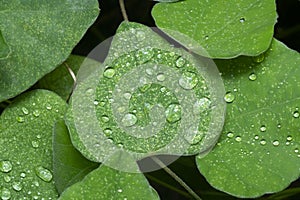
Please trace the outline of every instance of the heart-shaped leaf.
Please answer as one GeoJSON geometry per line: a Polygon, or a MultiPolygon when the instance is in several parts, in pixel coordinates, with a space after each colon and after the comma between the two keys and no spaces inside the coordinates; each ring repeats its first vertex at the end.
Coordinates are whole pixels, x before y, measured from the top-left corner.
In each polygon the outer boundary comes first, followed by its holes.
{"type": "Polygon", "coordinates": [[[229,102],[227,108],[227,115],[224,130],[218,145],[205,158],[198,157],[196,160],[200,171],[206,178],[210,184],[218,189],[239,197],[256,197],[266,193],[277,192],[282,190],[299,177],[300,161],[300,116],[299,112],[300,102],[300,54],[289,49],[280,42],[273,40],[272,45],[268,52],[257,57],[242,57],[231,60],[216,60],[225,81],[225,87],[228,92],[225,96],[225,100],[229,102]]]}
{"type": "Polygon", "coordinates": [[[231,58],[240,55],[248,55],[252,56],[260,54],[268,49],[272,39],[274,26],[276,22],[276,9],[274,0],[245,0],[241,1],[237,0],[232,1],[214,0],[187,0],[172,4],[160,3],[155,5],[152,11],[153,16],[157,26],[180,43],[195,52],[205,56],[209,56],[213,58],[231,58]],[[203,48],[208,52],[203,52],[203,48]]]}
{"type": "Polygon", "coordinates": [[[84,176],[93,170],[98,167],[98,163],[91,162],[81,155],[73,146],[71,142],[67,128],[65,125],[64,121],[58,121],[55,126],[54,130],[53,141],[53,165],[54,179],[57,190],[61,194],[66,188],[75,183],[82,180],[84,176]]]}
{"type": "Polygon", "coordinates": [[[8,59],[0,60],[0,102],[6,99],[13,97],[27,89],[43,76],[51,71],[65,60],[70,54],[73,48],[83,36],[87,29],[94,21],[98,15],[99,11],[98,6],[98,1],[94,0],[85,0],[63,1],[58,0],[46,1],[29,1],[13,0],[8,2],[0,4],[0,21],[2,33],[8,45],[11,49],[11,54],[8,59]]]}
{"type": "MultiPolygon", "coordinates": [[[[62,200],[77,200],[86,199],[87,196],[90,199],[104,200],[111,199],[127,199],[150,200],[155,200],[160,199],[158,195],[154,189],[150,186],[145,176],[141,173],[129,173],[116,170],[102,164],[99,168],[93,171],[85,177],[82,181],[77,183],[73,185],[63,192],[59,199],[62,200]]],[[[123,166],[124,165],[130,166],[138,170],[138,166],[136,165],[134,160],[127,159],[120,161],[119,159],[120,157],[125,158],[123,157],[129,158],[129,157],[117,154],[114,154],[108,162],[114,162],[118,163],[123,166]]]]}
{"type": "MultiPolygon", "coordinates": [[[[124,22],[120,26],[112,42],[108,56],[101,67],[89,72],[89,76],[79,81],[72,97],[72,107],[67,115],[67,121],[73,143],[79,151],[89,159],[100,162],[105,161],[115,150],[120,149],[134,153],[136,158],[146,157],[150,154],[195,154],[209,151],[216,142],[222,127],[224,118],[225,106],[223,99],[225,92],[222,81],[215,65],[211,60],[190,54],[184,50],[173,47],[149,28],[139,24],[124,22]]],[[[83,67],[82,73],[87,74],[83,67]]]]}
{"type": "Polygon", "coordinates": [[[0,120],[0,189],[1,187],[0,195],[2,199],[21,199],[25,198],[30,199],[42,198],[47,199],[56,199],[58,195],[54,184],[52,172],[52,132],[55,120],[62,119],[66,108],[66,104],[61,98],[54,93],[44,90],[35,90],[24,94],[17,98],[2,114],[0,120]]]}

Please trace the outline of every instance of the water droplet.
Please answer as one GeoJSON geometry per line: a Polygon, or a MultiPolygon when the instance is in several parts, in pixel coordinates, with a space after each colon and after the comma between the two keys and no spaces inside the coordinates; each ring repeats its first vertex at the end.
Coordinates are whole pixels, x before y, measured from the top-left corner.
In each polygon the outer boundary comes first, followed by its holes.
{"type": "Polygon", "coordinates": [[[279,146],[279,141],[277,140],[275,140],[272,142],[273,146],[279,146]]]}
{"type": "Polygon", "coordinates": [[[257,77],[255,73],[251,73],[248,78],[250,79],[248,80],[254,81],[258,78],[257,77]]]}
{"type": "Polygon", "coordinates": [[[123,96],[126,100],[130,100],[131,96],[132,96],[131,93],[127,92],[126,93],[125,92],[123,96]]]}
{"type": "Polygon", "coordinates": [[[299,149],[297,148],[295,148],[294,151],[295,153],[299,153],[299,149]]]}
{"type": "Polygon", "coordinates": [[[294,111],[293,114],[294,119],[295,118],[299,118],[300,116],[300,115],[299,111],[294,111]]]}
{"type": "Polygon", "coordinates": [[[8,189],[4,188],[2,188],[1,197],[2,200],[9,200],[11,197],[11,193],[8,189]]]}
{"type": "Polygon", "coordinates": [[[227,135],[228,138],[233,138],[234,136],[235,135],[231,132],[228,132],[227,135]]]}
{"type": "Polygon", "coordinates": [[[120,189],[116,190],[120,193],[122,192],[122,189],[120,189]]]}
{"type": "Polygon", "coordinates": [[[224,100],[228,103],[232,103],[235,99],[234,93],[233,95],[231,92],[227,92],[224,97],[224,100]]]}
{"type": "Polygon", "coordinates": [[[39,146],[39,145],[38,141],[32,141],[31,143],[33,148],[38,148],[39,146]]]}
{"type": "Polygon", "coordinates": [[[150,68],[148,68],[144,71],[146,71],[146,74],[150,75],[149,76],[153,75],[153,70],[150,68]]]}
{"type": "Polygon", "coordinates": [[[40,113],[39,110],[34,110],[33,113],[34,116],[37,117],[41,114],[40,113]]]}
{"type": "Polygon", "coordinates": [[[198,83],[198,78],[196,74],[192,72],[184,72],[179,80],[179,84],[183,89],[190,90],[194,88],[198,83]]]}
{"type": "Polygon", "coordinates": [[[4,175],[4,181],[7,182],[7,183],[11,181],[11,177],[8,175],[4,175]]]}
{"type": "Polygon", "coordinates": [[[1,172],[5,172],[6,173],[11,171],[12,170],[12,166],[11,162],[7,160],[4,160],[0,162],[0,170],[1,172]]]}
{"type": "Polygon", "coordinates": [[[242,19],[241,17],[239,21],[242,23],[246,22],[245,21],[245,18],[242,17],[242,19]]]}
{"type": "Polygon", "coordinates": [[[263,53],[257,56],[253,57],[252,57],[254,62],[259,63],[263,62],[265,58],[264,54],[263,53]]]}
{"type": "Polygon", "coordinates": [[[293,139],[291,135],[290,135],[288,136],[287,136],[286,140],[288,141],[292,141],[293,139]]]}
{"type": "Polygon", "coordinates": [[[205,36],[204,39],[207,40],[209,39],[209,36],[205,36]]]}
{"type": "Polygon", "coordinates": [[[51,181],[53,176],[51,172],[47,169],[41,166],[40,166],[36,168],[35,171],[37,176],[41,179],[46,182],[50,182],[51,181]]]}
{"type": "Polygon", "coordinates": [[[94,100],[93,104],[96,106],[100,103],[98,102],[100,101],[94,100]]]}
{"type": "Polygon", "coordinates": [[[29,112],[27,108],[23,107],[21,109],[24,114],[27,115],[29,114],[29,112]]]}
{"type": "Polygon", "coordinates": [[[181,118],[181,106],[178,104],[170,104],[167,108],[165,112],[166,116],[166,120],[170,123],[174,123],[180,120],[181,118]]]}
{"type": "Polygon", "coordinates": [[[109,117],[107,115],[103,115],[101,118],[102,122],[107,123],[109,121],[109,117]]]}
{"type": "Polygon", "coordinates": [[[163,82],[165,79],[165,75],[163,73],[159,73],[157,76],[157,80],[163,82]]]}
{"type": "Polygon", "coordinates": [[[136,124],[137,120],[137,117],[133,114],[129,113],[125,115],[124,116],[122,120],[123,125],[127,127],[134,126],[132,125],[136,124]]]}
{"type": "Polygon", "coordinates": [[[261,140],[260,141],[261,146],[262,145],[266,145],[266,141],[267,140],[263,139],[261,140]]]}
{"type": "Polygon", "coordinates": [[[116,145],[120,148],[123,148],[124,144],[123,143],[119,143],[116,145]]]}
{"type": "Polygon", "coordinates": [[[18,116],[16,118],[17,122],[22,123],[25,121],[24,117],[18,116]]]}
{"type": "Polygon", "coordinates": [[[26,174],[27,173],[24,172],[20,173],[20,177],[23,178],[27,177],[26,176],[26,174]]]}
{"type": "Polygon", "coordinates": [[[107,78],[112,78],[115,74],[115,70],[112,68],[109,68],[105,69],[105,70],[103,75],[107,78]]]}
{"type": "Polygon", "coordinates": [[[52,108],[53,107],[49,104],[46,104],[46,108],[47,110],[51,110],[52,108]]]}
{"type": "Polygon", "coordinates": [[[235,139],[235,141],[240,142],[242,141],[242,138],[240,136],[236,136],[235,139]]]}
{"type": "Polygon", "coordinates": [[[258,134],[257,136],[256,134],[254,137],[255,140],[258,140],[259,138],[258,134]]]}
{"type": "Polygon", "coordinates": [[[267,128],[265,127],[267,126],[263,125],[260,127],[260,131],[263,132],[265,132],[267,128]]]}
{"type": "Polygon", "coordinates": [[[176,60],[176,64],[175,62],[176,66],[176,67],[180,68],[184,66],[186,61],[185,60],[184,58],[180,57],[176,60]]]}
{"type": "Polygon", "coordinates": [[[280,129],[281,128],[281,124],[278,124],[277,127],[278,128],[280,129]]]}
{"type": "Polygon", "coordinates": [[[110,137],[112,133],[112,130],[108,128],[104,130],[104,133],[106,137],[110,137]]]}
{"type": "Polygon", "coordinates": [[[12,186],[15,191],[21,191],[22,190],[22,186],[20,182],[13,182],[12,186]]]}
{"type": "Polygon", "coordinates": [[[211,105],[211,103],[210,99],[209,99],[205,97],[203,98],[202,98],[196,101],[193,106],[193,112],[196,116],[197,115],[209,109],[211,105]]]}

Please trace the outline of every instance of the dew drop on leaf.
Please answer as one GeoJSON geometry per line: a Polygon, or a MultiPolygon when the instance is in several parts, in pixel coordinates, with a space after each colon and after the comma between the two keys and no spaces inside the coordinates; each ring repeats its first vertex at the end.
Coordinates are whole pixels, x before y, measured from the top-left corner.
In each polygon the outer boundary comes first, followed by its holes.
{"type": "Polygon", "coordinates": [[[21,191],[22,190],[22,186],[20,182],[13,182],[12,184],[12,188],[16,191],[21,191]]]}
{"type": "Polygon", "coordinates": [[[260,141],[261,146],[262,145],[266,145],[266,141],[267,140],[263,139],[261,140],[260,141]]]}
{"type": "Polygon", "coordinates": [[[39,117],[40,114],[39,110],[35,110],[34,109],[33,114],[35,117],[39,117]]]}
{"type": "Polygon", "coordinates": [[[31,144],[33,148],[38,148],[39,146],[39,145],[38,141],[32,141],[31,144]]]}
{"type": "Polygon", "coordinates": [[[224,97],[224,100],[228,103],[232,103],[235,99],[234,93],[233,95],[231,92],[227,92],[224,97]]]}
{"type": "Polygon", "coordinates": [[[23,178],[27,177],[26,176],[26,174],[27,173],[24,172],[20,173],[20,177],[23,178]]]}
{"type": "Polygon", "coordinates": [[[297,148],[295,148],[294,151],[295,153],[299,153],[299,149],[297,148]]]}
{"type": "Polygon", "coordinates": [[[109,121],[109,117],[107,115],[103,115],[101,118],[101,121],[105,123],[107,123],[109,121]]]}
{"type": "Polygon", "coordinates": [[[4,181],[7,183],[11,181],[11,177],[8,175],[4,175],[4,181]]]}
{"type": "Polygon", "coordinates": [[[116,190],[120,193],[122,192],[122,189],[120,189],[116,190]]]}
{"type": "Polygon", "coordinates": [[[257,136],[256,134],[254,137],[255,140],[258,140],[259,138],[258,134],[257,136]]]}
{"type": "Polygon", "coordinates": [[[178,104],[170,104],[167,108],[165,112],[166,118],[166,120],[170,123],[174,123],[180,120],[181,118],[181,106],[178,104]]]}
{"type": "Polygon", "coordinates": [[[13,166],[12,166],[11,162],[7,160],[4,160],[0,162],[0,170],[1,172],[5,172],[6,173],[11,171],[13,166]]]}
{"type": "Polygon", "coordinates": [[[299,111],[294,111],[293,114],[294,119],[295,118],[299,118],[300,114],[299,111]]]}
{"type": "Polygon", "coordinates": [[[41,166],[40,166],[36,168],[35,171],[36,175],[42,180],[46,182],[50,182],[52,180],[53,176],[51,172],[47,169],[41,166]]]}
{"type": "Polygon", "coordinates": [[[176,61],[175,65],[176,63],[176,67],[180,68],[184,66],[185,64],[185,59],[181,57],[179,57],[176,61]]]}
{"type": "Polygon", "coordinates": [[[29,112],[27,108],[23,107],[21,109],[24,114],[27,115],[29,114],[29,112]]]}
{"type": "Polygon", "coordinates": [[[279,146],[279,141],[277,140],[275,140],[272,142],[273,146],[279,146]]]}
{"type": "Polygon", "coordinates": [[[260,127],[260,131],[263,132],[265,132],[267,128],[265,127],[267,126],[263,125],[260,127]]]}
{"type": "Polygon", "coordinates": [[[242,138],[240,136],[236,136],[235,139],[235,141],[240,142],[242,141],[242,138]]]}
{"type": "Polygon", "coordinates": [[[131,93],[127,92],[126,93],[125,92],[123,96],[126,100],[130,100],[131,96],[131,93]]]}
{"type": "Polygon", "coordinates": [[[106,137],[110,137],[112,133],[112,130],[108,128],[104,130],[104,133],[106,137]]]}
{"type": "Polygon", "coordinates": [[[248,78],[250,79],[248,80],[254,81],[258,78],[257,77],[255,73],[251,73],[248,78]]]}
{"type": "Polygon", "coordinates": [[[194,88],[198,83],[198,78],[196,74],[192,72],[184,72],[179,80],[179,84],[183,89],[190,90],[194,88]]]}
{"type": "Polygon", "coordinates": [[[100,103],[96,100],[94,100],[93,104],[96,106],[100,103]]]}
{"type": "Polygon", "coordinates": [[[51,110],[52,108],[53,107],[49,104],[46,104],[46,108],[47,110],[51,110]]]}
{"type": "Polygon", "coordinates": [[[228,138],[233,138],[234,134],[232,132],[228,132],[227,135],[228,138]]]}
{"type": "Polygon", "coordinates": [[[163,82],[165,79],[165,75],[163,73],[159,73],[157,76],[157,80],[163,82]]]}
{"type": "Polygon", "coordinates": [[[245,18],[240,18],[239,22],[240,21],[242,23],[246,22],[245,21],[245,18]]]}
{"type": "Polygon", "coordinates": [[[11,197],[11,192],[6,188],[2,188],[1,195],[1,199],[4,200],[9,200],[11,197]]]}
{"type": "Polygon", "coordinates": [[[196,116],[197,115],[209,109],[211,105],[211,100],[205,97],[203,98],[202,98],[196,101],[193,106],[193,112],[196,116]]]}
{"type": "Polygon", "coordinates": [[[291,135],[288,135],[286,139],[288,141],[292,141],[292,139],[293,139],[291,135]]]}
{"type": "Polygon", "coordinates": [[[103,75],[107,78],[112,78],[115,74],[115,70],[112,68],[107,68],[104,72],[104,74],[103,75]]]}
{"type": "Polygon", "coordinates": [[[17,122],[22,123],[25,121],[24,117],[20,116],[17,116],[16,118],[17,122]]]}
{"type": "Polygon", "coordinates": [[[132,125],[136,124],[137,120],[137,118],[134,114],[130,113],[127,114],[126,113],[122,119],[122,124],[127,127],[134,126],[132,125]]]}

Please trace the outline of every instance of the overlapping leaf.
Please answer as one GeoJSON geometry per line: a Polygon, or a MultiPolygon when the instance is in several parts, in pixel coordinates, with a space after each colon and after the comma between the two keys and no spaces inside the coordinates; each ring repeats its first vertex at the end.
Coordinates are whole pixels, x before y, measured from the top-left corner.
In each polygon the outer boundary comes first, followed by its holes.
{"type": "Polygon", "coordinates": [[[0,60],[3,59],[7,58],[9,53],[10,53],[10,51],[9,47],[6,42],[2,35],[1,30],[0,31],[0,60]]]}
{"type": "Polygon", "coordinates": [[[52,132],[55,121],[62,118],[66,109],[66,104],[61,98],[54,93],[44,90],[36,90],[24,94],[17,98],[2,114],[0,120],[0,177],[1,199],[21,199],[25,198],[30,199],[42,198],[47,199],[55,199],[58,195],[53,181],[52,158],[52,132]]]}
{"type": "Polygon", "coordinates": [[[299,115],[300,99],[300,57],[299,53],[292,51],[278,41],[274,40],[271,47],[268,52],[257,57],[242,57],[231,60],[217,60],[216,62],[223,75],[225,82],[225,87],[229,93],[225,97],[226,101],[233,102],[228,104],[226,121],[222,136],[218,144],[212,152],[202,159],[198,156],[197,161],[200,172],[204,175],[210,184],[218,189],[238,197],[256,197],[268,193],[277,192],[282,190],[299,177],[300,171],[300,155],[299,151],[300,145],[300,119],[299,115]]]}
{"type": "Polygon", "coordinates": [[[13,97],[32,86],[35,82],[43,76],[51,71],[62,62],[67,59],[73,48],[78,42],[86,31],[89,26],[94,22],[98,14],[98,2],[95,0],[58,1],[60,0],[46,1],[27,1],[13,0],[0,3],[0,18],[1,30],[7,44],[11,49],[11,54],[9,58],[0,60],[0,102],[6,99],[13,97]]]}
{"type": "Polygon", "coordinates": [[[241,1],[237,0],[232,1],[214,0],[187,0],[174,3],[160,3],[154,6],[152,13],[157,26],[186,47],[197,53],[215,58],[231,58],[240,55],[248,55],[252,56],[257,55],[267,50],[271,42],[273,34],[273,30],[276,20],[275,0],[267,0],[263,1],[259,0],[245,0],[241,1]],[[208,52],[203,52],[203,48],[208,52]]]}

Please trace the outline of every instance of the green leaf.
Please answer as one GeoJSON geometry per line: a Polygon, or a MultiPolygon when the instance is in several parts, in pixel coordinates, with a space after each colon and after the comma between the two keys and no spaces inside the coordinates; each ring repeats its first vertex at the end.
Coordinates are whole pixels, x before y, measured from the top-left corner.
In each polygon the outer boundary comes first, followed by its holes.
{"type": "Polygon", "coordinates": [[[152,11],[153,16],[157,26],[180,43],[198,54],[215,58],[232,58],[241,55],[246,55],[253,56],[261,53],[268,49],[272,39],[273,33],[273,28],[276,22],[276,9],[274,0],[264,0],[266,1],[257,0],[253,1],[249,0],[240,1],[236,0],[232,1],[214,0],[205,1],[203,0],[187,0],[172,4],[159,3],[155,5],[152,11]]]}
{"type": "Polygon", "coordinates": [[[6,99],[13,97],[27,89],[43,76],[51,71],[65,60],[70,54],[73,48],[79,41],[88,28],[94,21],[99,14],[98,3],[96,0],[88,0],[62,1],[58,0],[48,1],[29,1],[13,0],[5,3],[1,1],[0,8],[0,21],[2,33],[6,41],[12,52],[8,59],[0,60],[0,102],[6,99]]]}
{"type": "Polygon", "coordinates": [[[133,153],[137,159],[156,153],[177,154],[195,154],[208,152],[217,141],[224,120],[225,106],[223,99],[225,92],[221,78],[214,63],[207,59],[194,56],[183,50],[172,46],[149,28],[140,24],[123,22],[120,26],[112,42],[108,56],[101,67],[94,71],[90,71],[89,75],[79,81],[77,87],[72,96],[72,107],[67,115],[67,124],[69,128],[73,144],[83,155],[94,161],[103,162],[117,149],[121,148],[133,153]]]}
{"type": "Polygon", "coordinates": [[[63,118],[64,113],[66,109],[66,104],[61,98],[54,93],[44,90],[34,90],[18,97],[2,114],[0,120],[0,187],[2,191],[1,195],[2,199],[22,199],[26,197],[28,199],[42,198],[47,199],[49,198],[56,199],[58,195],[56,191],[52,176],[52,132],[55,121],[63,118]]]}
{"type": "Polygon", "coordinates": [[[9,46],[7,44],[4,38],[3,37],[1,30],[0,31],[0,60],[2,59],[6,59],[8,56],[10,52],[9,46]]]}
{"type": "Polygon", "coordinates": [[[55,126],[54,130],[53,141],[53,171],[55,184],[57,189],[60,194],[68,187],[81,180],[85,177],[84,176],[93,170],[98,167],[99,163],[94,163],[88,160],[79,153],[73,146],[71,142],[67,128],[65,125],[64,121],[58,121],[55,126]]]}
{"type": "MultiPolygon", "coordinates": [[[[45,76],[40,80],[38,82],[36,85],[37,88],[46,89],[53,91],[59,95],[64,99],[67,100],[69,97],[73,89],[74,85],[74,81],[68,69],[69,67],[74,73],[74,75],[76,75],[81,65],[84,61],[84,60],[89,58],[81,57],[83,56],[70,55],[68,59],[61,65],[59,66],[53,71],[45,76]]],[[[96,66],[101,64],[91,59],[90,59],[86,61],[85,62],[86,65],[94,65],[96,66]]]]}
{"type": "Polygon", "coordinates": [[[222,73],[227,91],[235,97],[232,103],[228,103],[227,110],[227,115],[222,135],[217,146],[206,157],[202,158],[198,156],[196,160],[200,171],[206,178],[211,185],[218,189],[239,197],[256,197],[268,193],[277,192],[284,189],[293,181],[299,178],[300,160],[300,155],[299,151],[300,145],[300,119],[298,110],[300,106],[300,54],[289,49],[280,42],[273,40],[272,45],[268,52],[257,57],[242,57],[231,60],[218,60],[216,61],[222,73]]]}
{"type": "MultiPolygon", "coordinates": [[[[118,199],[130,199],[149,200],[153,200],[160,199],[158,195],[154,189],[150,186],[145,176],[141,173],[130,173],[116,170],[102,164],[100,167],[93,171],[85,177],[82,181],[77,183],[73,185],[63,192],[59,199],[62,200],[79,200],[88,198],[97,200],[118,199]]],[[[110,158],[110,162],[116,162],[122,165],[130,165],[138,171],[138,166],[136,165],[134,160],[124,160],[120,161],[119,156],[123,158],[125,156],[116,154],[110,158]]]]}

